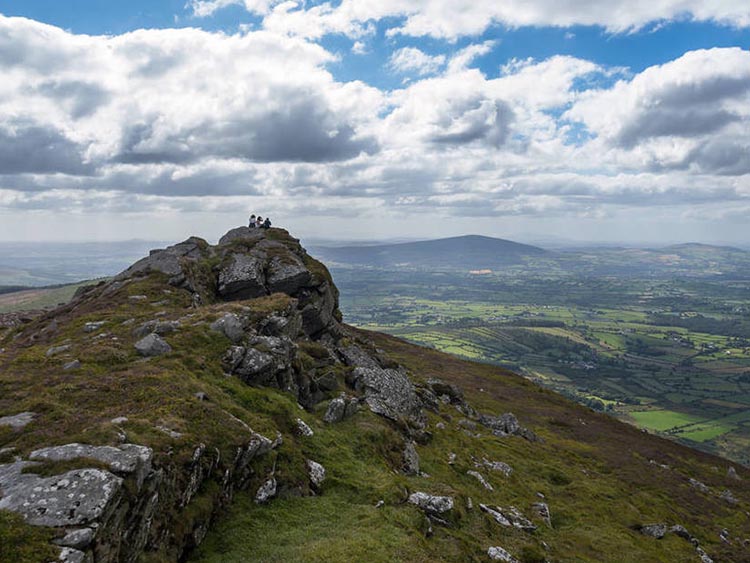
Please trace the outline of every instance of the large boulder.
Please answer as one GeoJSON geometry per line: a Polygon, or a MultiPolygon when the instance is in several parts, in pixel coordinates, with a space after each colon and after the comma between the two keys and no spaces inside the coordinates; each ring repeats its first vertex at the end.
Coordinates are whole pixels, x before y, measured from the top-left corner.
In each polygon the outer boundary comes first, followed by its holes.
{"type": "Polygon", "coordinates": [[[365,401],[371,410],[377,414],[396,421],[406,420],[420,427],[424,425],[424,415],[422,411],[422,404],[411,381],[404,372],[395,369],[367,368],[355,368],[353,374],[354,388],[365,395],[365,401]]]}
{"type": "Polygon", "coordinates": [[[183,260],[194,261],[203,257],[208,248],[208,244],[203,239],[192,237],[185,241],[164,249],[152,250],[148,257],[143,258],[115,277],[115,281],[120,281],[138,275],[142,275],[154,272],[159,272],[171,276],[179,276],[183,274],[183,260]]]}
{"type": "Polygon", "coordinates": [[[272,257],[268,263],[266,274],[266,281],[268,289],[271,293],[279,292],[294,295],[301,289],[309,284],[312,276],[301,260],[294,254],[288,252],[283,255],[272,257]]]}
{"type": "Polygon", "coordinates": [[[263,238],[265,233],[263,229],[244,227],[239,227],[231,230],[219,239],[219,245],[224,245],[236,241],[243,241],[252,242],[257,241],[263,238]]]}
{"type": "Polygon", "coordinates": [[[171,352],[172,349],[170,345],[156,333],[151,333],[135,343],[135,348],[140,355],[146,357],[153,357],[165,354],[171,352]]]}
{"type": "Polygon", "coordinates": [[[443,496],[433,495],[423,492],[415,492],[408,497],[408,502],[415,505],[428,514],[437,515],[445,513],[453,509],[454,503],[454,499],[449,496],[443,496]]]}
{"type": "Polygon", "coordinates": [[[264,267],[264,261],[262,256],[251,254],[238,254],[232,254],[228,263],[220,269],[218,277],[218,292],[221,297],[228,300],[249,299],[259,297],[268,293],[265,286],[264,267]]]}

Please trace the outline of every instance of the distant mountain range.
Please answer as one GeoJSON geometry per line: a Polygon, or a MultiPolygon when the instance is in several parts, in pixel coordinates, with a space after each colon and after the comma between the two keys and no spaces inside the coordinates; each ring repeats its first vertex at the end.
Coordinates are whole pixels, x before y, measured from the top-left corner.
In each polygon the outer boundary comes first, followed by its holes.
{"type": "Polygon", "coordinates": [[[422,268],[490,269],[523,262],[524,258],[545,256],[551,253],[544,249],[503,239],[473,235],[463,236],[416,242],[366,246],[316,247],[313,251],[327,261],[343,265],[365,265],[377,267],[389,267],[404,266],[422,268]]]}

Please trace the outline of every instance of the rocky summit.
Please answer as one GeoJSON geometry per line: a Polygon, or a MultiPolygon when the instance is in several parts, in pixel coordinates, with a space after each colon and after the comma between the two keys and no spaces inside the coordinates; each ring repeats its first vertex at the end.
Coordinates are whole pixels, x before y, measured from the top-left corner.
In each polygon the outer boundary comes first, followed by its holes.
{"type": "Polygon", "coordinates": [[[197,237],[152,253],[111,280],[83,288],[64,306],[4,328],[0,349],[0,561],[132,562],[207,561],[517,561],[530,563],[548,561],[750,561],[750,473],[746,468],[644,433],[575,404],[500,368],[466,361],[343,324],[336,287],[327,269],[283,229],[247,229],[232,229],[214,246],[197,237]]]}

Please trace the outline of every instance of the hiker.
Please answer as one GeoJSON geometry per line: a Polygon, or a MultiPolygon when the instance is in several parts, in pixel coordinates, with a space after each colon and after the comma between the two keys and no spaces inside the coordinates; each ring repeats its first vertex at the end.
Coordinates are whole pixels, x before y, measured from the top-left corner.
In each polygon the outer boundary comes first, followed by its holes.
{"type": "Polygon", "coordinates": [[[249,228],[255,228],[256,226],[256,216],[257,215],[253,214],[250,216],[249,223],[249,228]]]}
{"type": "Polygon", "coordinates": [[[255,224],[256,228],[261,228],[263,225],[263,218],[260,216],[258,216],[255,224]]]}
{"type": "Polygon", "coordinates": [[[267,217],[263,223],[261,228],[268,229],[271,227],[271,222],[269,218],[267,217]]]}

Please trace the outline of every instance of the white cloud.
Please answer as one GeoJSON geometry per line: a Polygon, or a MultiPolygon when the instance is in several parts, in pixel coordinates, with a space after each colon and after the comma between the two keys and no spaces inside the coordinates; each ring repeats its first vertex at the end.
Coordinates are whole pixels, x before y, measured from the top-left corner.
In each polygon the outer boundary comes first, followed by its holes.
{"type": "MultiPolygon", "coordinates": [[[[138,31],[118,36],[81,36],[25,19],[0,17],[0,215],[0,238],[11,238],[19,223],[6,219],[15,211],[44,214],[53,209],[98,217],[105,213],[158,217],[211,213],[233,218],[251,207],[332,235],[361,227],[374,234],[407,219],[410,228],[428,230],[430,222],[451,215],[459,232],[494,217],[517,218],[569,217],[594,222],[607,215],[636,218],[658,207],[677,222],[686,208],[745,209],[750,201],[750,53],[739,49],[698,50],[633,76],[622,70],[567,56],[512,61],[488,75],[471,66],[494,46],[491,42],[469,45],[448,56],[428,54],[414,48],[397,51],[391,60],[392,69],[415,74],[408,85],[388,92],[357,81],[339,82],[328,69],[338,56],[304,38],[263,30],[228,35],[191,29],[138,31]],[[574,145],[568,137],[577,131],[587,133],[574,145]],[[581,83],[608,85],[581,91],[581,83]]],[[[377,6],[356,16],[367,23],[377,6]]],[[[288,7],[270,7],[269,17],[288,7]]]]}
{"type": "Polygon", "coordinates": [[[404,47],[393,52],[389,60],[389,66],[394,72],[406,74],[412,72],[422,76],[430,74],[434,74],[442,68],[446,59],[444,55],[429,55],[417,48],[411,47],[404,47]]]}
{"type": "Polygon", "coordinates": [[[478,36],[492,25],[569,27],[576,25],[597,25],[618,33],[640,29],[649,24],[679,20],[708,21],[739,27],[750,27],[750,9],[744,0],[617,0],[573,0],[566,2],[555,0],[424,0],[343,0],[336,6],[329,2],[306,7],[304,3],[288,1],[280,3],[274,0],[194,0],[191,4],[196,15],[204,17],[229,4],[244,5],[250,12],[265,16],[264,26],[275,31],[315,38],[330,33],[340,33],[355,37],[362,34],[366,27],[385,18],[403,18],[403,23],[392,29],[391,34],[437,37],[452,40],[465,36],[478,36]]]}

